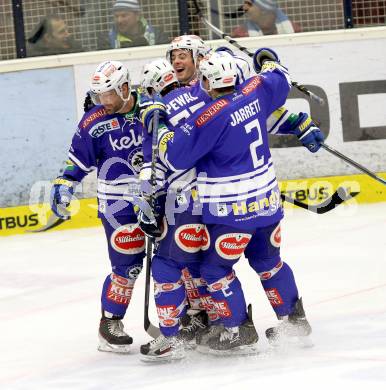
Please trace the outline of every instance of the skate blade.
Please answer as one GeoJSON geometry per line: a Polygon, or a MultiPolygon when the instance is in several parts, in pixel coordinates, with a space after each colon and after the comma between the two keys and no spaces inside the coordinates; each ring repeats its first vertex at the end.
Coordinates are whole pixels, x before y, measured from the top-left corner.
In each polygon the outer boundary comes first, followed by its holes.
{"type": "Polygon", "coordinates": [[[268,339],[269,342],[272,347],[278,348],[287,346],[290,347],[306,348],[310,348],[314,347],[313,339],[309,336],[283,336],[273,339],[268,339]]]}
{"type": "Polygon", "coordinates": [[[305,336],[301,337],[298,337],[298,341],[299,345],[303,348],[310,348],[314,347],[314,344],[312,338],[309,336],[305,336]]]}
{"type": "Polygon", "coordinates": [[[197,344],[196,344],[195,340],[190,340],[192,341],[184,342],[183,344],[184,348],[188,351],[191,351],[196,349],[197,348],[197,344]]]}
{"type": "Polygon", "coordinates": [[[141,355],[140,360],[143,362],[153,364],[165,364],[185,359],[186,357],[185,353],[181,352],[177,353],[174,353],[166,355],[157,356],[151,355],[141,355]]]}
{"type": "Polygon", "coordinates": [[[256,355],[259,353],[258,349],[257,344],[252,344],[250,345],[246,345],[230,349],[231,350],[217,350],[213,349],[208,346],[199,345],[196,350],[201,353],[210,355],[227,357],[234,356],[241,356],[256,355]]]}
{"type": "Polygon", "coordinates": [[[208,354],[209,347],[206,345],[201,345],[197,344],[196,349],[197,352],[204,354],[208,354]]]}
{"type": "Polygon", "coordinates": [[[108,352],[120,354],[129,354],[131,350],[130,345],[116,345],[110,344],[106,342],[100,342],[100,343],[97,348],[98,351],[103,352],[108,352]]]}

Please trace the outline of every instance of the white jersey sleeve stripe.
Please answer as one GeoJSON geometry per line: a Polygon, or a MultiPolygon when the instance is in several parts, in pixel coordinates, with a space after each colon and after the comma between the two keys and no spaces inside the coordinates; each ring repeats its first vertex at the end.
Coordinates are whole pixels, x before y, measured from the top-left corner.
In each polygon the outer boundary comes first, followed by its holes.
{"type": "Polygon", "coordinates": [[[199,182],[198,185],[200,196],[204,198],[209,197],[230,196],[247,193],[254,190],[263,188],[269,185],[276,177],[275,172],[273,166],[270,166],[267,171],[263,173],[258,176],[248,179],[242,179],[237,182],[229,183],[209,183],[199,182]]]}
{"type": "Polygon", "coordinates": [[[231,182],[245,179],[249,179],[259,175],[262,173],[266,172],[273,164],[272,162],[272,158],[270,157],[265,165],[258,169],[243,174],[230,176],[218,177],[206,177],[205,175],[201,174],[198,175],[197,179],[199,183],[203,182],[204,183],[220,183],[231,182]]]}
{"type": "Polygon", "coordinates": [[[68,156],[70,160],[78,166],[84,171],[88,173],[94,170],[97,167],[91,166],[92,167],[87,167],[77,158],[70,152],[69,152],[68,156]]]}
{"type": "Polygon", "coordinates": [[[277,180],[275,179],[267,186],[261,189],[257,189],[254,191],[243,194],[237,194],[229,196],[219,197],[210,197],[202,198],[200,192],[200,188],[199,191],[200,203],[218,203],[235,202],[255,197],[262,194],[267,193],[274,188],[278,186],[277,180]]]}

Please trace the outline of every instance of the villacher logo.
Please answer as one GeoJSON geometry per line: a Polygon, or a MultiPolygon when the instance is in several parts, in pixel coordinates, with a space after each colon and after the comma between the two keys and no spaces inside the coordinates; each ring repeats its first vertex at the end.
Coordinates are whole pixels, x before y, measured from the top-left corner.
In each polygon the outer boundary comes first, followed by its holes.
{"type": "Polygon", "coordinates": [[[128,254],[137,254],[142,252],[145,248],[145,236],[142,230],[138,226],[134,225],[124,225],[119,228],[115,230],[111,237],[110,241],[113,248],[117,251],[121,253],[128,254]]]}

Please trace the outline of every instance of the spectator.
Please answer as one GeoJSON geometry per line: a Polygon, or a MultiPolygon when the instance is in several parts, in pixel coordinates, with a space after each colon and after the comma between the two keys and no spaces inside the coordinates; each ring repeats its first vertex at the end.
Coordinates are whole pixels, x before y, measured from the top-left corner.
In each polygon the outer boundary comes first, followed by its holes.
{"type": "Polygon", "coordinates": [[[284,34],[298,32],[297,29],[288,18],[281,9],[279,9],[275,0],[245,0],[243,7],[248,19],[245,24],[235,28],[232,33],[232,37],[249,37],[265,35],[284,34]]]}
{"type": "Polygon", "coordinates": [[[141,8],[137,0],[117,0],[113,6],[114,25],[107,35],[100,35],[98,38],[98,49],[102,50],[107,49],[154,45],[168,42],[169,40],[167,36],[157,28],[151,26],[146,19],[141,16],[141,8]]]}
{"type": "Polygon", "coordinates": [[[32,36],[28,38],[27,49],[27,54],[29,57],[59,54],[63,54],[84,51],[81,45],[73,37],[69,32],[66,22],[58,15],[48,15],[37,26],[32,36]]]}

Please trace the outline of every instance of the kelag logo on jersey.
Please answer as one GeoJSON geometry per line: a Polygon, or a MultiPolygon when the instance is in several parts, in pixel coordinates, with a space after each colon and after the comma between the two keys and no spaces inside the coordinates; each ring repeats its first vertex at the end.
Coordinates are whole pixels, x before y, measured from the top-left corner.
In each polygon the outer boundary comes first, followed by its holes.
{"type": "Polygon", "coordinates": [[[95,125],[89,130],[89,134],[94,138],[98,138],[106,132],[112,131],[120,128],[119,122],[117,118],[112,118],[112,119],[102,122],[99,123],[95,125]]]}
{"type": "Polygon", "coordinates": [[[109,139],[110,143],[111,146],[114,151],[120,151],[124,149],[129,149],[133,147],[137,147],[141,145],[142,139],[142,138],[139,134],[137,137],[133,129],[129,129],[130,136],[124,136],[117,139],[113,139],[111,135],[109,135],[109,139]]]}

